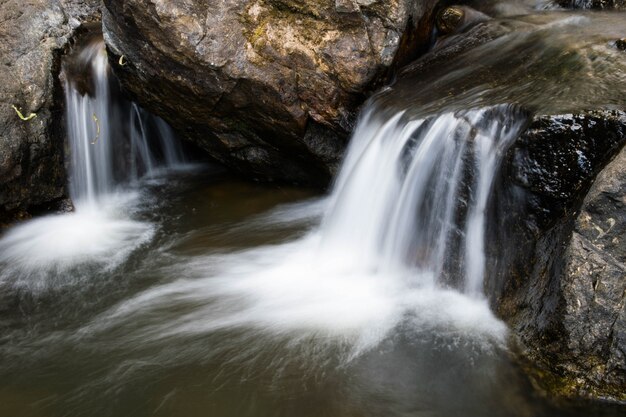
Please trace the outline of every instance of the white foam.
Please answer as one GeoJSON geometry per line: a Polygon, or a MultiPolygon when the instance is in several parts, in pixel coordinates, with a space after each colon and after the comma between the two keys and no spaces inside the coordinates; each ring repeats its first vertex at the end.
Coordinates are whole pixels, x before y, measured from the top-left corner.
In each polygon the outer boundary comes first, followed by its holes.
{"type": "MultiPolygon", "coordinates": [[[[84,328],[83,333],[98,333],[107,329],[133,327],[134,333],[125,335],[125,343],[148,345],[162,341],[208,335],[218,331],[244,331],[250,335],[261,334],[294,341],[314,342],[319,348],[328,343],[346,343],[351,346],[349,357],[353,358],[376,347],[380,342],[401,328],[417,334],[467,338],[488,347],[505,344],[506,326],[494,317],[484,300],[468,297],[456,291],[431,286],[413,287],[400,270],[397,274],[381,273],[341,262],[336,264],[319,260],[318,253],[319,236],[312,234],[306,238],[287,244],[260,248],[228,255],[212,255],[170,267],[168,273],[180,279],[147,290],[117,306],[84,328]],[[178,311],[177,315],[166,314],[170,311],[178,311]]],[[[251,339],[241,350],[253,350],[261,348],[251,339]]]]}
{"type": "Polygon", "coordinates": [[[126,258],[131,251],[151,238],[155,229],[152,224],[131,219],[130,214],[137,199],[135,194],[116,194],[101,198],[99,206],[78,206],[76,212],[39,218],[14,227],[5,234],[0,241],[0,262],[10,266],[12,270],[25,272],[39,270],[66,268],[85,263],[96,263],[109,266],[117,265],[126,258]]]}

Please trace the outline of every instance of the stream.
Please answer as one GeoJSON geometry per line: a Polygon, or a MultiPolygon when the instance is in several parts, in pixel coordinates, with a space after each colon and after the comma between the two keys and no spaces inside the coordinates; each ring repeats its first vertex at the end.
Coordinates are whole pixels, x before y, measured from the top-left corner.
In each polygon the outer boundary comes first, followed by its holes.
{"type": "MultiPolygon", "coordinates": [[[[528,125],[532,110],[543,110],[535,94],[505,90],[495,80],[478,101],[479,84],[462,92],[453,103],[444,102],[434,89],[427,97],[403,88],[413,81],[410,76],[374,97],[363,110],[335,184],[327,195],[298,187],[254,184],[232,177],[217,166],[190,160],[167,124],[121,96],[110,72],[102,40],[96,38],[86,41],[67,61],[64,69],[68,127],[70,192],[76,210],[70,213],[40,217],[7,230],[0,241],[0,416],[105,416],[334,417],[361,416],[570,417],[622,415],[623,409],[597,405],[548,402],[521,371],[514,342],[505,325],[491,312],[483,290],[485,229],[489,221],[485,208],[504,153],[528,125]]],[[[447,79],[451,88],[481,77],[453,67],[447,79]]],[[[512,45],[527,45],[538,34],[528,30],[513,34],[512,45]]],[[[521,23],[542,25],[539,36],[557,24],[526,17],[521,23]]],[[[551,104],[556,108],[572,102],[556,94],[551,104]]],[[[543,55],[527,62],[529,69],[552,57],[543,55]]],[[[568,17],[564,25],[581,23],[568,17]]]]}

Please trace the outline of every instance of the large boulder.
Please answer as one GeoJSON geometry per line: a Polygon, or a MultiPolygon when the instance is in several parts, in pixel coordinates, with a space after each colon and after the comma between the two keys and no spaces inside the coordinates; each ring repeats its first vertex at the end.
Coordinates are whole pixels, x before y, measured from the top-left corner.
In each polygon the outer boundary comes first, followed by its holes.
{"type": "Polygon", "coordinates": [[[125,88],[144,106],[165,119],[182,134],[209,152],[213,157],[248,177],[314,184],[326,184],[337,166],[360,104],[389,74],[392,69],[416,56],[430,38],[432,15],[437,0],[228,0],[217,2],[194,0],[105,0],[103,14],[104,32],[114,69],[125,88]]]}
{"type": "Polygon", "coordinates": [[[518,339],[524,356],[530,360],[528,368],[542,386],[552,393],[573,397],[607,398],[626,401],[626,332],[624,263],[626,251],[621,235],[626,227],[626,150],[619,151],[626,143],[626,113],[619,111],[602,111],[570,115],[538,117],[508,153],[492,208],[498,221],[491,224],[489,249],[490,269],[487,282],[487,290],[499,315],[509,323],[518,339]],[[603,169],[616,154],[620,155],[603,169]],[[514,242],[514,248],[505,242],[514,242]]]}
{"type": "Polygon", "coordinates": [[[599,176],[585,199],[565,255],[565,265],[560,282],[560,289],[563,293],[559,313],[564,337],[558,343],[556,353],[563,352],[561,346],[567,348],[567,354],[560,358],[562,372],[568,377],[572,384],[570,388],[594,393],[601,389],[600,395],[605,394],[607,385],[614,388],[609,394],[621,400],[626,401],[626,158],[626,148],[618,156],[599,176]]]}
{"type": "Polygon", "coordinates": [[[62,92],[58,79],[61,54],[82,21],[90,20],[96,17],[99,1],[57,0],[8,0],[0,3],[0,104],[0,222],[16,213],[57,200],[64,196],[65,181],[65,171],[63,163],[63,121],[62,92]],[[23,121],[17,113],[16,107],[26,119],[31,113],[37,116],[23,121]]]}

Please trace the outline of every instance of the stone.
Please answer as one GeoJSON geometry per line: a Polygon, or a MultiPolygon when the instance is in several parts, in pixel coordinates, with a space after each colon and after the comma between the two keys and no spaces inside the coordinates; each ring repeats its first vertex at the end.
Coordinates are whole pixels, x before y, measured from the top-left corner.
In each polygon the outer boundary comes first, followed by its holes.
{"type": "Polygon", "coordinates": [[[575,8],[592,9],[609,9],[626,10],[626,0],[561,0],[557,1],[560,6],[565,7],[575,8]]]}
{"type": "Polygon", "coordinates": [[[213,158],[250,178],[325,186],[334,174],[360,106],[368,96],[384,82],[393,69],[415,57],[427,43],[432,29],[431,18],[436,1],[386,0],[229,0],[218,2],[191,0],[164,1],[160,0],[105,0],[103,13],[104,33],[112,64],[123,85],[141,105],[165,119],[184,137],[207,151],[213,158]],[[319,148],[310,140],[312,131],[320,133],[323,146],[319,148]],[[123,55],[128,65],[120,66],[118,61],[123,55]],[[328,155],[329,149],[337,149],[336,154],[328,155]]]}
{"type": "Polygon", "coordinates": [[[437,28],[441,33],[446,34],[450,33],[456,30],[461,24],[465,16],[465,11],[461,8],[452,6],[444,9],[438,14],[437,19],[437,28]]]}
{"type": "Polygon", "coordinates": [[[500,215],[490,231],[489,255],[491,270],[488,275],[487,291],[498,314],[509,323],[519,341],[524,356],[529,359],[528,370],[548,392],[562,396],[626,401],[626,362],[624,356],[626,349],[626,314],[624,308],[626,285],[626,245],[622,239],[626,225],[626,113],[619,111],[599,111],[570,115],[538,117],[526,132],[508,153],[506,167],[499,181],[493,210],[500,215]],[[515,252],[507,251],[502,242],[515,241],[515,252]]]}

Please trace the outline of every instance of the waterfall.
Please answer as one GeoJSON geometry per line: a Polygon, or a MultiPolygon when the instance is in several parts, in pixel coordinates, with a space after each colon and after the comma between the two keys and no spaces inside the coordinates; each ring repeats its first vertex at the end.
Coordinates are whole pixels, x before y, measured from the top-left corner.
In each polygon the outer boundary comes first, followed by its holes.
{"type": "Polygon", "coordinates": [[[77,55],[73,64],[83,70],[79,77],[72,78],[72,71],[65,71],[65,88],[67,107],[67,122],[71,159],[69,166],[70,174],[70,194],[77,207],[97,204],[99,197],[111,193],[120,185],[135,181],[146,176],[153,176],[162,168],[172,168],[180,166],[184,163],[183,153],[170,128],[163,120],[148,113],[135,103],[127,103],[115,95],[115,85],[108,62],[105,46],[103,40],[97,40],[84,47],[77,55]]]}
{"type": "MultiPolygon", "coordinates": [[[[375,101],[364,112],[353,137],[320,225],[310,228],[307,234],[293,240],[231,252],[184,257],[168,272],[179,279],[149,289],[119,304],[95,321],[89,331],[104,331],[116,326],[143,324],[142,343],[162,343],[173,338],[196,340],[217,331],[235,330],[293,338],[290,343],[309,343],[312,336],[324,346],[336,339],[350,346],[345,360],[349,361],[377,346],[391,334],[407,332],[419,339],[430,334],[475,341],[477,349],[489,350],[493,343],[504,344],[506,327],[493,316],[483,295],[483,277],[485,269],[485,229],[489,222],[487,208],[498,169],[507,150],[527,124],[528,114],[515,105],[502,105],[444,113],[431,117],[419,117],[406,110],[394,112],[379,108],[375,101]],[[168,321],[152,319],[162,311],[186,311],[168,321]]],[[[314,202],[303,212],[300,206],[293,218],[281,212],[281,221],[299,223],[316,214],[317,206],[314,202]]],[[[257,357],[259,345],[253,339],[245,341],[242,356],[257,357]]],[[[279,225],[270,223],[265,226],[272,230],[279,225]]]]}
{"type": "Polygon", "coordinates": [[[150,240],[154,233],[154,224],[133,218],[141,201],[138,184],[142,179],[155,177],[160,171],[183,166],[185,159],[180,145],[176,140],[170,127],[162,120],[150,114],[134,103],[130,103],[123,99],[109,66],[104,43],[101,38],[90,42],[65,59],[63,70],[63,78],[66,98],[68,146],[69,193],[75,207],[75,213],[39,218],[11,229],[0,242],[0,265],[6,266],[0,275],[0,280],[9,279],[32,288],[44,288],[53,283],[54,275],[48,271],[59,271],[58,277],[73,278],[66,273],[68,269],[91,263],[112,267],[120,264],[137,248],[150,240]]]}
{"type": "Polygon", "coordinates": [[[411,285],[426,286],[455,282],[468,295],[481,296],[485,263],[484,245],[487,205],[494,177],[503,154],[524,128],[527,118],[520,109],[514,106],[501,105],[482,109],[443,113],[435,117],[420,119],[401,111],[386,119],[373,107],[366,111],[355,133],[333,193],[329,210],[323,223],[321,251],[326,258],[332,258],[340,253],[349,265],[386,274],[411,270],[417,273],[402,273],[412,279],[411,285]]]}

